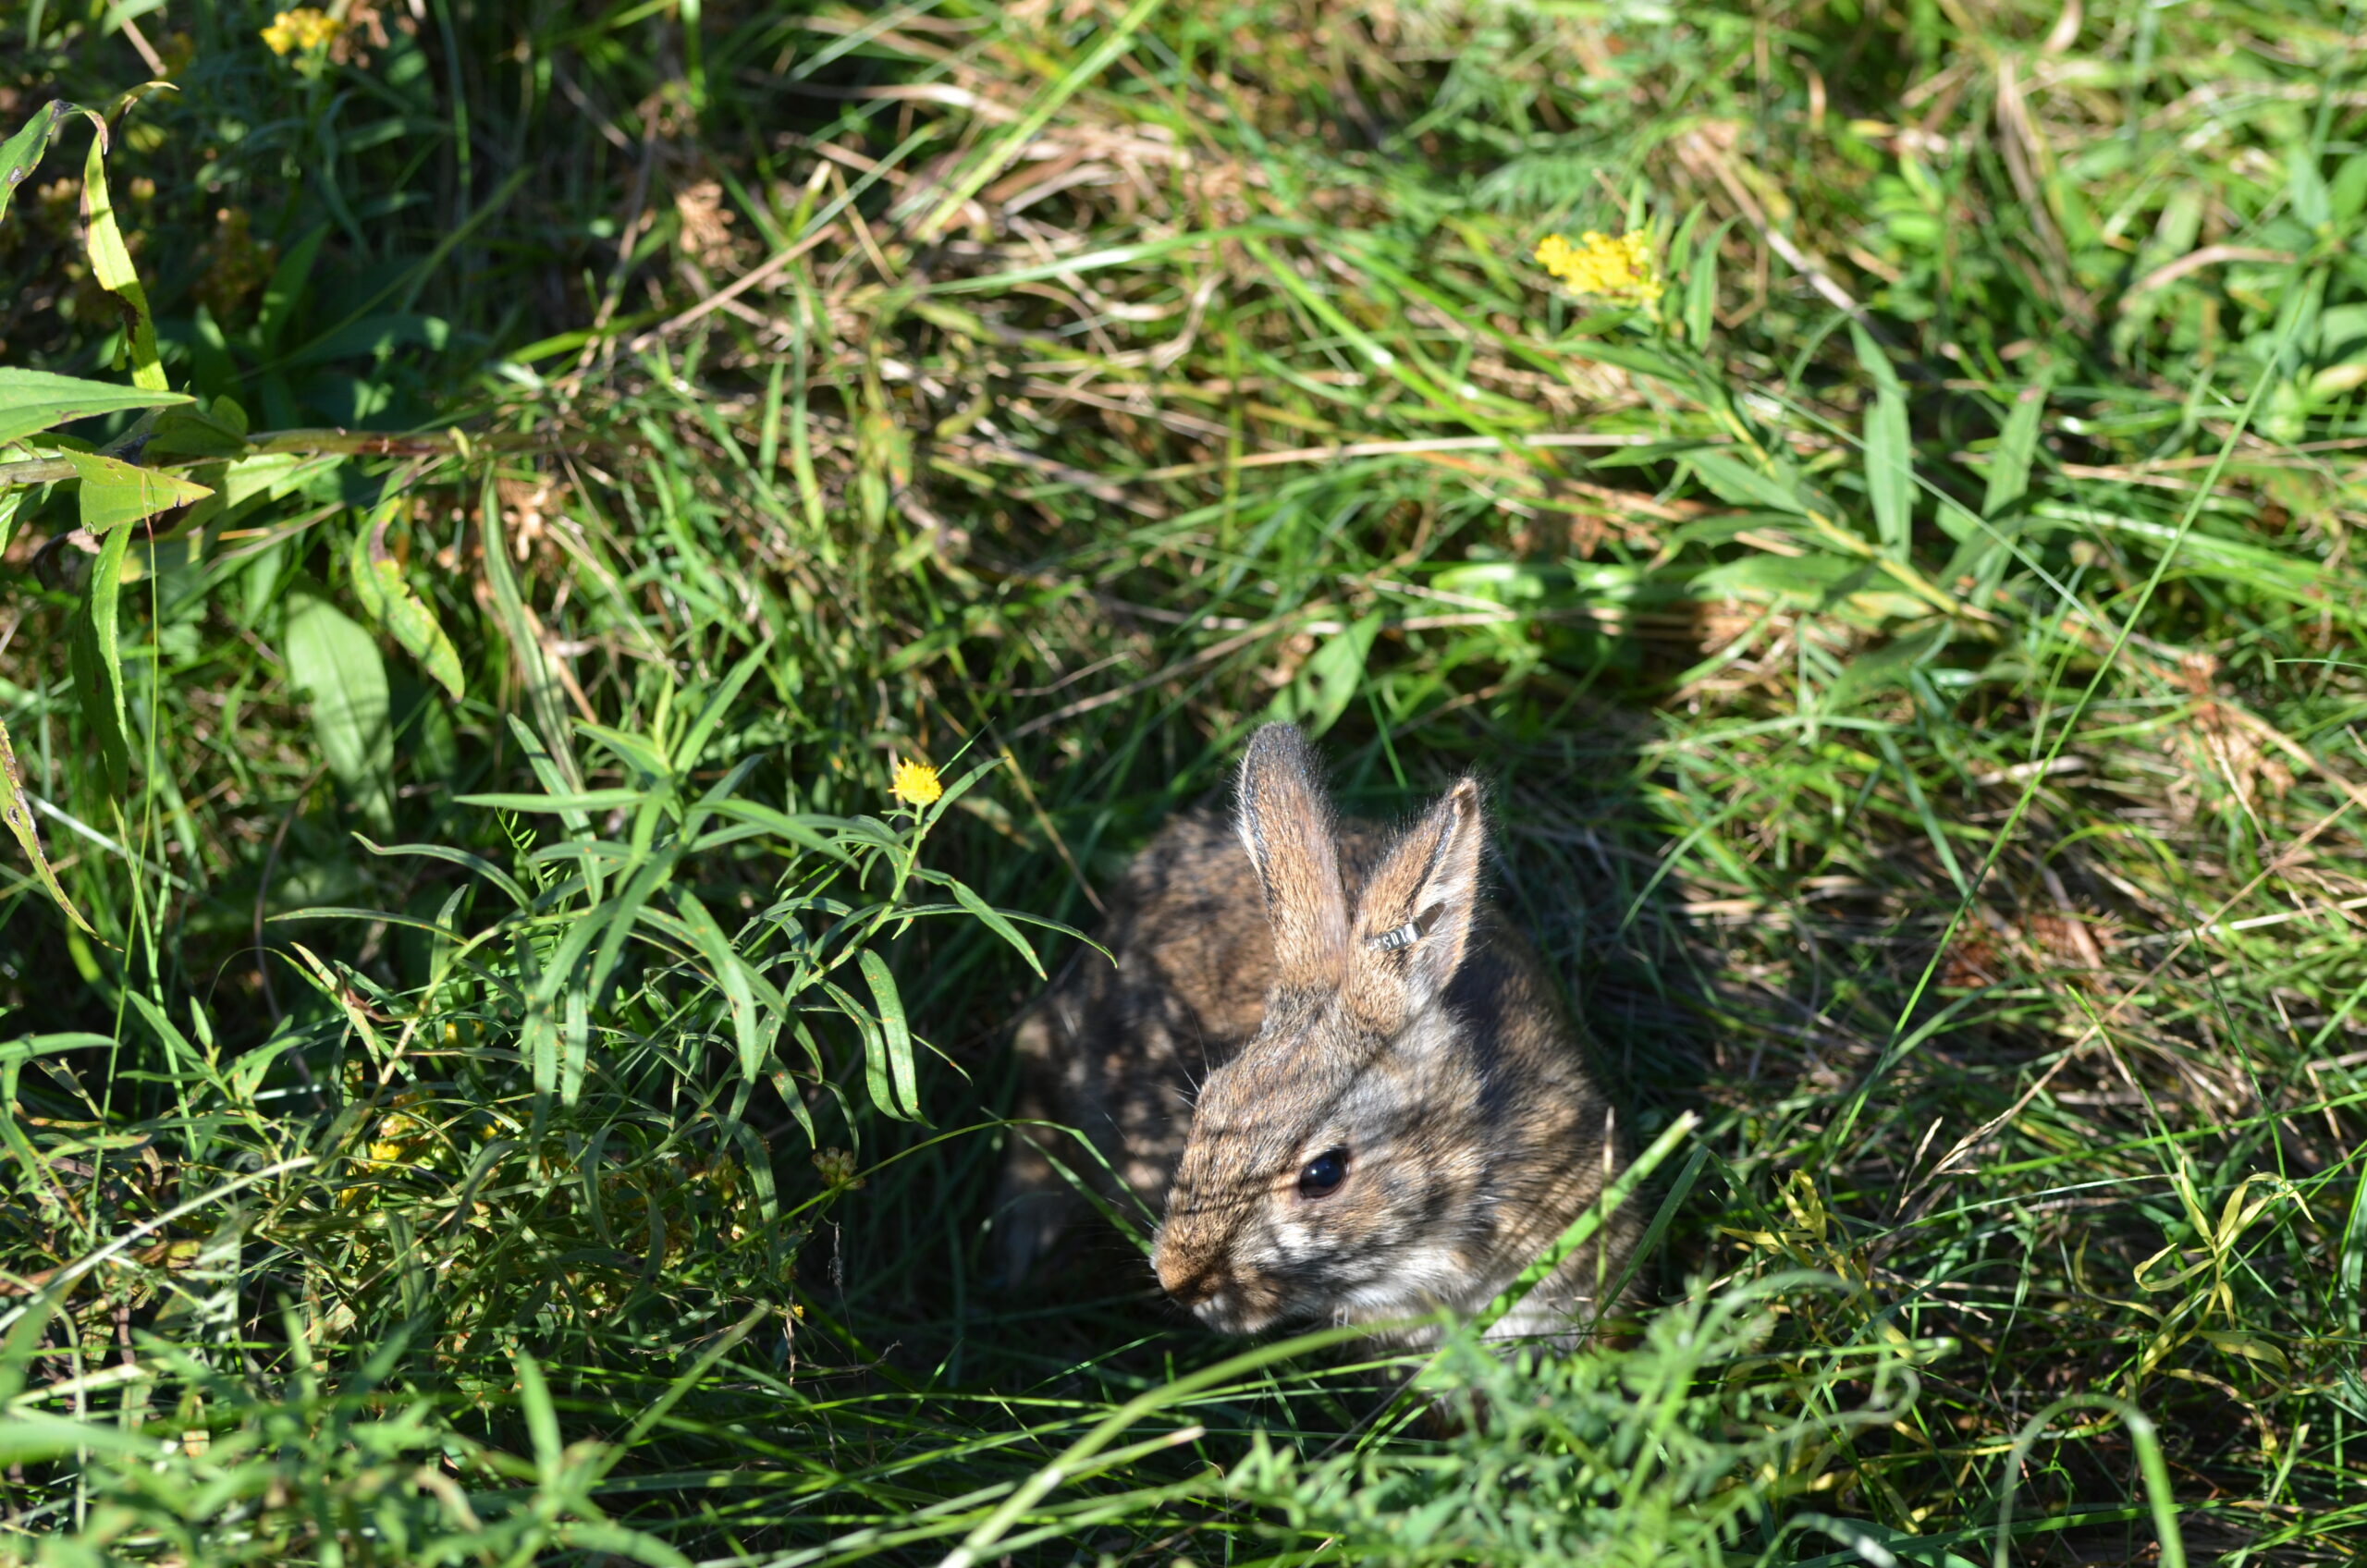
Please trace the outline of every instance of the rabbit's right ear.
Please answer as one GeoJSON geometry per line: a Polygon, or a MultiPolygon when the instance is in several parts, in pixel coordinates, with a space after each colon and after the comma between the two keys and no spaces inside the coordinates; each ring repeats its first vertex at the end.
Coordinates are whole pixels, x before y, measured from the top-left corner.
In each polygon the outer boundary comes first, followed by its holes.
{"type": "Polygon", "coordinates": [[[1259,880],[1273,937],[1282,985],[1312,989],[1337,985],[1345,963],[1350,918],[1340,872],[1335,826],[1315,753],[1303,734],[1294,726],[1277,722],[1261,728],[1251,740],[1239,773],[1239,829],[1259,880]]]}

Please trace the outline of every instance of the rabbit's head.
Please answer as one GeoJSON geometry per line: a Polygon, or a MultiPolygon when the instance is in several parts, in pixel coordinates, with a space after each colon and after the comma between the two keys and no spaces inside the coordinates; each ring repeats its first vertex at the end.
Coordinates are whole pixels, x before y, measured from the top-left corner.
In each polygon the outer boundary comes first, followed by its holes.
{"type": "Polygon", "coordinates": [[[1164,1288],[1214,1329],[1245,1334],[1284,1321],[1374,1322],[1466,1299],[1501,1242],[1504,1207],[1519,1204],[1520,1179],[1505,1180],[1507,1160],[1518,1161],[1524,1111],[1500,1060],[1502,1030],[1475,1029],[1469,1014],[1489,1005],[1480,986],[1452,987],[1473,945],[1485,832],[1478,782],[1461,779],[1372,861],[1351,896],[1335,825],[1312,750],[1298,729],[1276,723],[1257,731],[1240,768],[1237,824],[1263,891],[1278,968],[1258,1035],[1204,1082],[1152,1259],[1164,1288]]]}

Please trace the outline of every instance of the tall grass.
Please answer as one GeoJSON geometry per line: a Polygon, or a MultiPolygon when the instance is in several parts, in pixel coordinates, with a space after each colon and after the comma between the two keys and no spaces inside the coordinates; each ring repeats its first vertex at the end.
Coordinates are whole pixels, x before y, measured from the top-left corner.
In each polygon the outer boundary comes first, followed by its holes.
{"type": "Polygon", "coordinates": [[[0,217],[0,365],[109,385],[0,452],[0,707],[55,891],[12,849],[0,900],[2,1552],[39,1562],[2352,1562],[2367,1531],[2362,1345],[2361,717],[2367,170],[2355,12],[2311,6],[1050,5],[332,6],[337,37],[274,53],[267,8],[74,3],[0,7],[0,135],[66,102],[113,111],[103,165],[69,116],[0,217]],[[1030,1282],[987,1276],[1012,1018],[1161,817],[1220,784],[1248,727],[1274,716],[1319,732],[1352,808],[1389,815],[1464,766],[1495,780],[1497,887],[1561,975],[1641,1145],[1696,1116],[1646,1192],[1651,1308],[1586,1355],[1539,1360],[1453,1338],[1425,1363],[1374,1365],[1335,1333],[1243,1346],[1199,1334],[1116,1238],[1084,1239],[1030,1282]],[[1579,296],[1532,259],[1546,235],[1645,234],[1661,289],[1579,296]],[[146,349],[84,175],[95,166],[153,328],[146,349]],[[937,768],[944,796],[890,793],[899,761],[937,768]]]}

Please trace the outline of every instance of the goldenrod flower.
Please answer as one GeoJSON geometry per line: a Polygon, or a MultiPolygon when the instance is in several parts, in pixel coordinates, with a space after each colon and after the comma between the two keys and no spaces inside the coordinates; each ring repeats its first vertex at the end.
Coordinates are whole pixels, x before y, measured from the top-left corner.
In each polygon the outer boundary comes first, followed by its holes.
{"type": "Polygon", "coordinates": [[[944,792],[937,769],[907,757],[897,762],[893,771],[891,792],[896,799],[917,807],[924,807],[937,802],[944,792]]]}
{"type": "Polygon", "coordinates": [[[1533,259],[1576,292],[1617,301],[1648,304],[1659,300],[1663,291],[1648,234],[1638,230],[1615,238],[1589,230],[1575,247],[1562,234],[1548,235],[1537,247],[1533,259]]]}
{"type": "Polygon", "coordinates": [[[816,1150],[811,1158],[827,1184],[833,1188],[859,1189],[865,1185],[865,1179],[858,1174],[854,1157],[849,1150],[832,1147],[816,1150]]]}
{"type": "Polygon", "coordinates": [[[310,52],[325,46],[343,31],[345,25],[315,7],[306,7],[277,13],[273,23],[260,32],[262,39],[276,55],[285,56],[292,51],[310,52]]]}

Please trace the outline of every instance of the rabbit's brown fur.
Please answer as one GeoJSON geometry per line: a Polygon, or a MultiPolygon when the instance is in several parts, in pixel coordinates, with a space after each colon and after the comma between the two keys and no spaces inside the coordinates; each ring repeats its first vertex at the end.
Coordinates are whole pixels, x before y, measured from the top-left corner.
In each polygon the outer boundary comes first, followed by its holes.
{"type": "MultiPolygon", "coordinates": [[[[1016,1280],[1064,1224],[1074,1200],[1046,1152],[1161,1222],[1152,1263],[1168,1292],[1218,1329],[1247,1333],[1282,1322],[1389,1322],[1442,1306],[1467,1314],[1486,1305],[1594,1201],[1619,1161],[1612,1116],[1529,947],[1486,899],[1478,884],[1485,832],[1478,785],[1466,778],[1401,834],[1333,819],[1310,747],[1295,729],[1273,724],[1257,733],[1243,761],[1235,819],[1204,809],[1181,815],[1140,853],[1115,891],[1101,938],[1116,963],[1084,949],[1030,1011],[1016,1035],[1029,1087],[1020,1115],[1077,1127],[1113,1170],[1039,1130],[1014,1140],[1000,1217],[1005,1277],[1016,1280]]],[[[1595,1299],[1633,1243],[1633,1217],[1620,1214],[1494,1330],[1568,1338],[1595,1315],[1595,1299]]]]}

